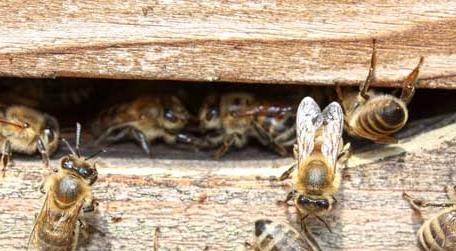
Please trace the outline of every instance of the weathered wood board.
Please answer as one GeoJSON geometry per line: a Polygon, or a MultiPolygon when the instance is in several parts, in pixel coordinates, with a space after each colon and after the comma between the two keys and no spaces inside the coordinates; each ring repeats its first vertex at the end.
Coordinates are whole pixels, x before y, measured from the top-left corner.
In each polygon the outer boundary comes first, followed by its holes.
{"type": "MultiPolygon", "coordinates": [[[[276,204],[277,200],[284,198],[290,189],[289,182],[271,181],[271,177],[279,175],[284,171],[283,166],[290,162],[291,158],[277,158],[260,149],[252,148],[230,154],[222,161],[211,160],[205,152],[186,152],[162,146],[154,147],[155,159],[144,158],[139,148],[128,145],[121,145],[111,149],[107,156],[99,158],[99,180],[93,185],[94,193],[100,204],[95,214],[85,216],[102,234],[93,234],[90,243],[81,249],[94,250],[152,250],[155,228],[160,227],[161,232],[159,242],[161,250],[242,250],[244,241],[249,240],[252,235],[254,219],[263,217],[284,220],[295,218],[294,208],[276,204]]],[[[444,186],[454,185],[455,176],[456,136],[456,115],[412,123],[398,145],[372,148],[366,152],[358,148],[344,170],[341,191],[335,196],[339,202],[336,209],[325,217],[333,229],[331,234],[319,221],[309,220],[309,225],[316,238],[324,250],[417,250],[415,234],[421,221],[400,196],[404,190],[416,196],[441,201],[445,200],[444,186]]],[[[44,171],[37,156],[28,158],[15,156],[15,165],[0,182],[0,250],[20,250],[26,248],[26,241],[33,224],[34,215],[39,210],[42,197],[38,189],[44,171]]],[[[436,208],[425,211],[424,218],[436,213],[436,208]]],[[[51,165],[56,165],[58,160],[53,160],[51,165]]]]}
{"type": "Polygon", "coordinates": [[[426,57],[422,69],[420,86],[430,88],[456,88],[456,56],[454,42],[456,38],[456,1],[375,0],[366,2],[341,0],[325,1],[298,0],[280,1],[276,0],[258,1],[219,1],[215,0],[193,1],[160,0],[152,1],[71,1],[59,1],[55,0],[35,1],[6,0],[0,3],[0,75],[23,77],[74,77],[140,79],[153,79],[268,83],[343,84],[357,84],[366,77],[371,51],[371,38],[378,38],[378,86],[398,86],[400,82],[417,63],[420,56],[426,57]]]}

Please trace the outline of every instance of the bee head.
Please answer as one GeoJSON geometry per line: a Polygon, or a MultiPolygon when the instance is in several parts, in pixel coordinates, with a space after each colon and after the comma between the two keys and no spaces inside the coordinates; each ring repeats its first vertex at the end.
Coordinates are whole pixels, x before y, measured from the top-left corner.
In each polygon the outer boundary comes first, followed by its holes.
{"type": "Polygon", "coordinates": [[[190,118],[190,114],[180,100],[175,96],[165,99],[163,104],[161,117],[162,125],[165,129],[170,130],[179,130],[184,128],[190,118]]]}
{"type": "Polygon", "coordinates": [[[74,149],[68,142],[66,139],[62,138],[63,143],[64,142],[71,153],[61,158],[60,161],[61,165],[60,166],[61,170],[64,170],[72,174],[77,177],[79,177],[88,182],[89,185],[91,185],[97,180],[98,174],[95,164],[88,161],[90,159],[96,156],[101,153],[106,151],[104,148],[94,153],[87,157],[81,156],[80,148],[81,134],[81,125],[78,123],[76,123],[76,144],[74,149]]]}
{"type": "Polygon", "coordinates": [[[334,200],[333,198],[328,198],[321,196],[308,196],[300,194],[296,199],[295,203],[299,211],[304,212],[308,214],[316,214],[323,211],[329,211],[332,207],[334,200]]]}
{"type": "Polygon", "coordinates": [[[220,114],[220,109],[219,98],[215,95],[209,95],[204,101],[200,109],[199,114],[199,121],[200,125],[199,125],[201,130],[204,131],[216,129],[221,129],[222,125],[220,114]]]}
{"type": "Polygon", "coordinates": [[[64,170],[71,172],[73,175],[78,176],[82,178],[87,181],[89,185],[92,185],[97,179],[98,174],[96,169],[95,164],[92,164],[88,161],[81,157],[79,157],[71,154],[66,156],[61,159],[61,168],[64,170]]]}

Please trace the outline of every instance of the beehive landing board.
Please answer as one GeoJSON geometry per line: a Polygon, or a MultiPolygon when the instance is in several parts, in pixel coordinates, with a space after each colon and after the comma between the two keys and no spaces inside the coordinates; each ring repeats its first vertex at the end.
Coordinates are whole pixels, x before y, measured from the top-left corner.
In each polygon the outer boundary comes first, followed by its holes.
{"type": "Polygon", "coordinates": [[[0,76],[49,77],[70,76],[98,78],[151,79],[269,83],[285,83],[332,84],[337,81],[343,84],[358,84],[366,77],[371,51],[371,38],[378,38],[378,85],[398,86],[400,82],[417,63],[420,56],[425,56],[420,86],[431,88],[456,88],[456,58],[454,42],[456,37],[456,1],[375,0],[367,2],[339,0],[325,1],[294,0],[286,1],[271,0],[261,1],[178,1],[174,0],[138,1],[134,0],[120,1],[60,1],[56,0],[34,1],[7,0],[0,2],[0,76]]]}
{"type": "MultiPolygon", "coordinates": [[[[163,250],[222,250],[235,250],[251,237],[254,219],[265,217],[279,220],[294,219],[294,208],[277,205],[276,201],[285,197],[290,188],[288,182],[271,181],[271,177],[279,175],[284,171],[283,166],[290,162],[291,158],[278,158],[254,147],[230,154],[222,161],[211,160],[207,153],[183,151],[163,146],[154,147],[155,159],[144,158],[138,147],[129,144],[113,147],[105,157],[99,159],[99,179],[93,186],[94,195],[100,203],[97,212],[86,217],[102,234],[95,232],[83,250],[152,250],[155,227],[161,227],[159,243],[163,250]]],[[[337,208],[325,218],[330,224],[334,233],[329,233],[320,222],[311,219],[308,224],[324,250],[417,250],[415,234],[420,224],[420,219],[400,196],[404,190],[413,195],[439,201],[445,201],[444,186],[454,185],[456,146],[456,115],[414,122],[401,135],[412,135],[402,139],[396,146],[355,149],[354,156],[343,173],[342,187],[336,197],[339,202],[337,208]]],[[[38,190],[44,171],[37,157],[27,158],[16,156],[14,165],[0,183],[0,250],[23,249],[42,201],[42,196],[38,190]]],[[[425,210],[424,218],[436,213],[437,209],[425,210]]],[[[51,165],[57,165],[58,161],[54,159],[51,165]]],[[[63,150],[56,155],[64,154],[63,150]]]]}

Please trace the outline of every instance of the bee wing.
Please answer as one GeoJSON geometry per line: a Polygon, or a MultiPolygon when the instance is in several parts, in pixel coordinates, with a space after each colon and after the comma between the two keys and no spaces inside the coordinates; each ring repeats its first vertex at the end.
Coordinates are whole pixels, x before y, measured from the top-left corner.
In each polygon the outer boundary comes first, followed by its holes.
{"type": "MultiPolygon", "coordinates": [[[[77,236],[73,237],[74,233],[76,224],[79,217],[79,213],[82,207],[82,203],[73,207],[69,210],[65,210],[65,211],[57,209],[58,211],[51,212],[50,208],[50,202],[48,193],[46,193],[46,197],[42,208],[40,212],[35,221],[34,226],[28,240],[27,249],[30,249],[30,245],[34,246],[37,245],[37,234],[35,233],[38,224],[46,222],[48,224],[52,225],[52,229],[58,233],[48,233],[51,235],[59,235],[63,238],[77,238],[77,236]]],[[[52,231],[51,229],[47,229],[47,231],[52,231]]]]}
{"type": "Polygon", "coordinates": [[[316,130],[321,127],[323,123],[323,119],[321,111],[318,104],[310,97],[305,97],[301,102],[298,108],[297,113],[296,123],[297,133],[298,155],[298,163],[306,159],[314,149],[314,139],[316,130]]]}
{"type": "Polygon", "coordinates": [[[39,223],[40,222],[44,220],[44,216],[48,214],[47,212],[49,211],[49,205],[48,194],[47,192],[45,196],[44,202],[38,215],[35,219],[33,227],[31,233],[30,233],[27,245],[27,249],[28,251],[31,247],[31,243],[35,244],[37,240],[36,239],[36,233],[35,235],[36,228],[39,223]]]}
{"type": "Polygon", "coordinates": [[[344,120],[343,112],[341,106],[337,102],[333,102],[324,109],[322,113],[324,121],[322,149],[322,153],[329,162],[335,166],[339,152],[343,130],[343,126],[344,120]]]}

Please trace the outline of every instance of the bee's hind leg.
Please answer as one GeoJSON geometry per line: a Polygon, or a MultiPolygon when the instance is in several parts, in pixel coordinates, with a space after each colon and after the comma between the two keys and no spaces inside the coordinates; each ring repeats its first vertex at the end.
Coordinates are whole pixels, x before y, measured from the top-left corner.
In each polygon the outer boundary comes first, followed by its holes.
{"type": "Polygon", "coordinates": [[[3,149],[1,158],[2,162],[2,169],[3,177],[5,177],[6,172],[7,168],[11,161],[11,157],[12,153],[11,144],[9,140],[5,140],[4,144],[3,145],[3,149]]]}
{"type": "Polygon", "coordinates": [[[377,57],[376,56],[376,41],[374,38],[372,48],[373,46],[370,64],[369,72],[367,77],[365,81],[360,85],[359,94],[359,95],[362,99],[367,100],[370,98],[368,91],[370,84],[375,81],[375,73],[377,57]]]}
{"type": "Polygon", "coordinates": [[[415,91],[416,84],[418,83],[418,77],[420,68],[423,63],[424,59],[423,57],[420,57],[420,60],[418,64],[414,69],[406,78],[404,81],[400,98],[403,101],[407,104],[410,102],[414,95],[415,91]]]}
{"type": "Polygon", "coordinates": [[[427,207],[451,207],[455,205],[455,204],[451,202],[449,203],[438,203],[426,202],[425,200],[417,199],[411,196],[404,192],[402,195],[405,200],[409,202],[412,208],[417,211],[420,211],[420,208],[427,207]]]}

